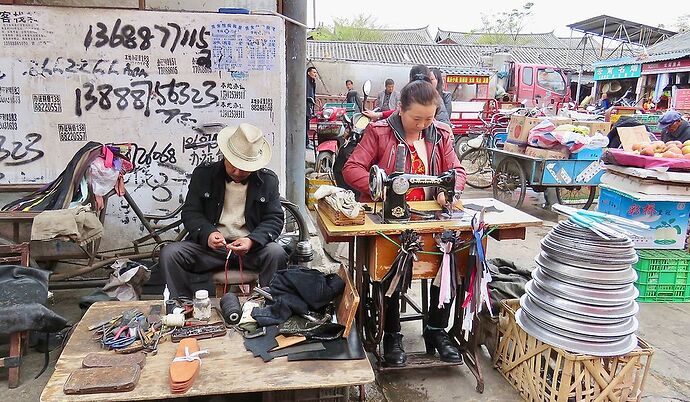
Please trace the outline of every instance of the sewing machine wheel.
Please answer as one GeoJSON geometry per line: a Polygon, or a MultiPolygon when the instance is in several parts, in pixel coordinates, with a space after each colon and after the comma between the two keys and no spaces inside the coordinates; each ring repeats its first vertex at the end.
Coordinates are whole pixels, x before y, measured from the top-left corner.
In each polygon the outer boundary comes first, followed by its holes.
{"type": "Polygon", "coordinates": [[[370,168],[369,181],[369,188],[371,197],[373,201],[377,202],[383,199],[384,188],[384,184],[387,178],[385,171],[377,166],[378,165],[374,165],[370,168]]]}
{"type": "Polygon", "coordinates": [[[526,192],[526,175],[524,170],[520,164],[516,159],[508,157],[502,160],[497,167],[492,181],[493,191],[493,197],[498,200],[508,205],[519,208],[523,202],[526,192]]]}
{"type": "Polygon", "coordinates": [[[366,350],[370,352],[376,352],[377,348],[381,341],[383,336],[383,326],[384,296],[380,289],[380,283],[371,281],[368,274],[363,275],[362,298],[362,307],[360,311],[360,319],[362,323],[363,341],[366,350]]]}

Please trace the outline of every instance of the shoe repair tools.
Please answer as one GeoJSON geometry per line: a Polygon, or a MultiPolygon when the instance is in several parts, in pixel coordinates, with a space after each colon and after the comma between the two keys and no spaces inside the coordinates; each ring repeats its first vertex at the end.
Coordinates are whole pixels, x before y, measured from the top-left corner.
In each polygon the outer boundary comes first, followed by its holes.
{"type": "Polygon", "coordinates": [[[225,335],[227,331],[225,327],[224,323],[213,323],[215,324],[210,324],[187,327],[176,328],[171,335],[171,340],[176,343],[185,338],[206,339],[225,335]]]}

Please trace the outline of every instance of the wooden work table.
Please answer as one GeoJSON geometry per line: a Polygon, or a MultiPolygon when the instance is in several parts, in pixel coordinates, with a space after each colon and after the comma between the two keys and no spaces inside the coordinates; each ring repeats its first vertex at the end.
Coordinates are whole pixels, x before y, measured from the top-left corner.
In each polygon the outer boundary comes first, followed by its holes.
{"type": "MultiPolygon", "coordinates": [[[[327,242],[342,242],[358,236],[374,236],[380,233],[389,234],[396,234],[406,229],[413,229],[419,233],[436,233],[440,230],[450,229],[466,231],[471,230],[470,219],[478,211],[466,209],[465,214],[461,219],[446,220],[412,221],[404,223],[378,223],[372,220],[371,214],[366,214],[364,225],[337,226],[321,211],[317,212],[318,225],[327,242]]],[[[501,212],[485,212],[484,219],[487,226],[495,229],[492,235],[500,240],[507,239],[524,238],[525,227],[542,226],[541,220],[492,198],[479,198],[475,199],[463,199],[461,203],[488,207],[493,206],[501,212]]],[[[408,202],[411,208],[423,211],[430,211],[439,210],[438,204],[434,201],[408,202]]],[[[377,203],[377,211],[383,207],[382,203],[377,203]]],[[[368,205],[373,206],[372,202],[368,205]]]]}
{"type": "MultiPolygon", "coordinates": [[[[377,283],[384,277],[400,250],[395,242],[402,231],[410,229],[419,234],[424,253],[417,253],[413,268],[413,279],[422,279],[420,307],[407,296],[403,296],[403,310],[406,303],[417,313],[401,315],[401,321],[422,320],[422,329],[426,324],[426,315],[428,311],[428,281],[436,277],[441,260],[434,236],[446,230],[455,230],[461,240],[469,245],[455,252],[455,260],[460,280],[457,293],[463,296],[469,281],[465,280],[469,275],[468,267],[476,267],[476,257],[470,256],[473,233],[471,224],[472,218],[485,208],[483,221],[486,226],[484,231],[497,240],[524,239],[527,227],[542,226],[541,220],[492,198],[462,199],[463,211],[452,219],[439,219],[385,224],[380,218],[370,213],[366,215],[364,225],[336,226],[322,210],[317,210],[317,221],[320,231],[327,242],[349,242],[349,264],[360,299],[357,326],[366,349],[376,356],[378,370],[390,370],[382,365],[380,347],[385,319],[384,299],[377,283]]],[[[469,335],[469,340],[465,340],[461,333],[461,323],[463,319],[462,297],[456,297],[453,323],[449,333],[461,350],[467,367],[477,379],[477,392],[483,392],[484,386],[482,370],[478,355],[480,341],[475,333],[481,324],[477,318],[473,318],[473,331],[469,335]]],[[[451,365],[423,353],[408,353],[407,366],[403,369],[451,365]]],[[[411,209],[422,211],[435,211],[440,209],[435,201],[408,202],[411,209]]],[[[382,207],[380,202],[377,206],[379,212],[382,207]]],[[[487,243],[483,240],[485,250],[487,243]]]]}
{"type": "Polygon", "coordinates": [[[339,387],[364,384],[374,382],[374,375],[368,359],[335,361],[308,361],[288,362],[286,357],[277,358],[267,363],[245,350],[242,336],[230,329],[225,336],[198,341],[200,348],[208,350],[209,354],[203,357],[200,373],[191,389],[183,394],[171,394],[169,382],[169,368],[179,344],[167,341],[160,344],[157,355],[147,357],[139,382],[134,390],[127,392],[78,395],[64,395],[63,387],[70,373],[81,366],[82,359],[89,353],[103,351],[97,342],[92,340],[88,327],[118,314],[127,309],[135,307],[146,314],[150,305],[162,301],[141,301],[137,302],[101,302],[93,304],[78,324],[59,358],[54,372],[43,391],[40,400],[44,402],[63,401],[124,401],[155,400],[205,395],[219,395],[240,393],[339,387]]]}

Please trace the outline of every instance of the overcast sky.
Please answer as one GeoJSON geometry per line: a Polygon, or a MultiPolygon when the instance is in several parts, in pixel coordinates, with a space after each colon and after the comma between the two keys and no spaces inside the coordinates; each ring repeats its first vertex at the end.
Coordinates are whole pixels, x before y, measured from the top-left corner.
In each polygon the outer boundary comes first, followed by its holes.
{"type": "MultiPolygon", "coordinates": [[[[331,24],[333,17],[349,18],[359,14],[370,14],[377,18],[378,23],[389,28],[417,28],[429,25],[429,35],[434,36],[437,28],[450,31],[468,31],[481,28],[481,13],[490,14],[522,7],[524,0],[495,0],[491,1],[443,0],[308,0],[308,25],[312,26],[314,22],[313,6],[316,1],[316,23],[331,24]]],[[[690,2],[683,0],[642,1],[638,0],[576,0],[572,1],[534,0],[533,13],[526,23],[524,33],[540,33],[553,31],[557,36],[570,37],[570,30],[566,25],[604,14],[653,26],[664,24],[667,28],[675,22],[675,15],[690,14],[690,2]]]]}

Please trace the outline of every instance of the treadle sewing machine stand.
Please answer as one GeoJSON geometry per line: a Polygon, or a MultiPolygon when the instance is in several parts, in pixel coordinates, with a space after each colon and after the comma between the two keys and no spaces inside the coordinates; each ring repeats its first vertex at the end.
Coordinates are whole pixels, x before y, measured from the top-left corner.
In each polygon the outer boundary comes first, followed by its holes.
{"type": "MultiPolygon", "coordinates": [[[[469,218],[475,213],[467,208],[496,207],[485,213],[484,222],[491,231],[490,235],[497,240],[525,239],[526,227],[541,225],[543,221],[491,198],[463,199],[465,215],[446,220],[413,220],[401,223],[384,223],[380,217],[367,214],[363,225],[337,226],[321,210],[317,210],[317,222],[326,242],[349,242],[349,268],[355,282],[361,300],[358,314],[357,327],[364,341],[366,350],[374,354],[381,363],[379,347],[383,332],[383,293],[377,290],[378,283],[390,267],[399,250],[387,237],[397,242],[400,233],[406,229],[412,229],[423,237],[424,251],[438,251],[432,235],[447,229],[459,231],[461,240],[469,240],[472,234],[469,218]]],[[[462,309],[456,307],[453,325],[449,332],[460,347],[466,364],[477,380],[476,391],[483,392],[484,385],[481,364],[478,358],[478,347],[481,343],[477,336],[480,323],[475,319],[474,331],[466,343],[459,332],[462,321],[462,309]]],[[[413,278],[423,280],[422,307],[414,305],[415,314],[402,316],[401,321],[424,319],[428,308],[427,280],[435,276],[441,261],[440,255],[418,254],[419,260],[415,262],[413,278]]],[[[452,364],[441,362],[438,358],[418,353],[408,353],[408,366],[394,370],[443,366],[452,364]]],[[[409,202],[410,209],[429,212],[435,217],[439,208],[435,201],[409,202]]],[[[467,248],[455,255],[460,276],[465,277],[465,265],[470,255],[467,248]]],[[[457,290],[456,305],[461,302],[464,292],[457,290]]],[[[379,364],[379,369],[392,370],[384,367],[379,364]]],[[[459,287],[464,282],[459,278],[459,287]]]]}

